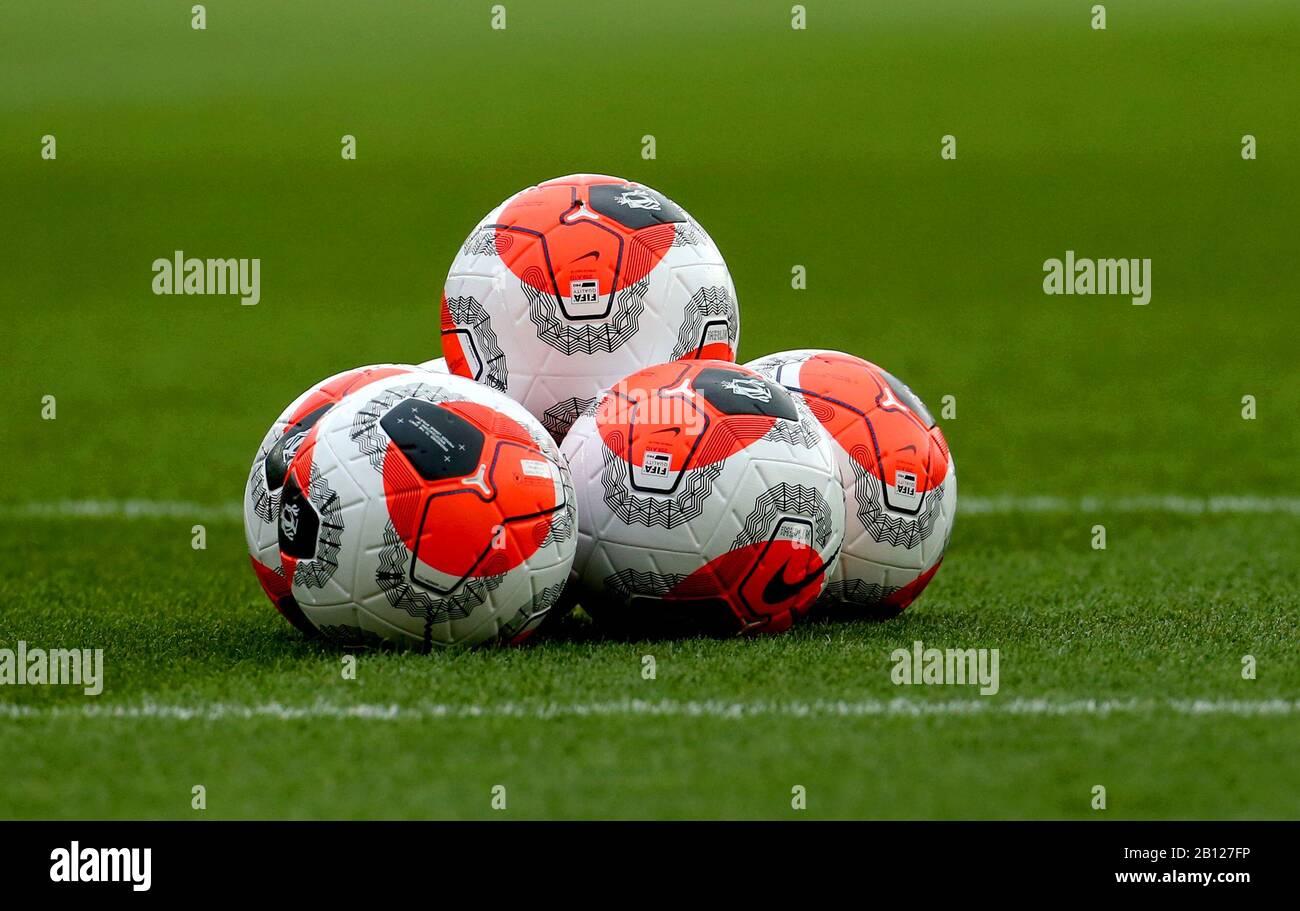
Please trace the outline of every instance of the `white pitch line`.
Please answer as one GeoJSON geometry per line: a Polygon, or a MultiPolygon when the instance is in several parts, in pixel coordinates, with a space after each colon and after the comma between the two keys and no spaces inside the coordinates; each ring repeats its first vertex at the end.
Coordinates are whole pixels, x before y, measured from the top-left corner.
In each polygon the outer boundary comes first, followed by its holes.
{"type": "MultiPolygon", "coordinates": [[[[1271,514],[1300,515],[1300,497],[1245,496],[1191,497],[1175,495],[1139,495],[1115,498],[1005,495],[989,497],[966,496],[958,498],[958,512],[963,516],[1038,514],[1071,514],[1162,513],[1182,515],[1250,515],[1271,514]]],[[[0,519],[88,520],[93,519],[169,519],[206,522],[239,522],[243,517],[242,505],[235,501],[211,506],[187,501],[135,499],[121,500],[68,500],[0,505],[0,519]]]]}
{"type": "Polygon", "coordinates": [[[218,703],[183,705],[147,702],[115,705],[92,702],[75,706],[32,707],[0,702],[0,720],[94,719],[101,718],[182,721],[347,719],[369,721],[422,721],[444,719],[506,719],[545,720],[575,718],[650,718],[661,717],[739,720],[758,718],[786,719],[979,716],[1149,716],[1154,715],[1259,717],[1300,716],[1300,700],[1142,699],[996,699],[921,700],[901,697],[887,700],[744,702],[720,700],[689,701],[629,699],[590,703],[510,702],[495,703],[351,704],[317,702],[303,705],[218,703]]]}
{"type": "Polygon", "coordinates": [[[1069,498],[1053,496],[958,497],[958,511],[960,515],[1100,513],[1166,513],[1184,515],[1283,514],[1300,515],[1300,497],[1242,496],[1190,497],[1175,495],[1138,495],[1116,498],[1089,497],[1069,498]]]}
{"type": "Polygon", "coordinates": [[[224,521],[240,521],[243,515],[242,504],[233,501],[217,505],[206,505],[185,501],[137,499],[122,500],[69,500],[46,502],[32,502],[0,506],[0,518],[15,519],[23,518],[68,520],[87,519],[172,519],[219,522],[224,521]]]}

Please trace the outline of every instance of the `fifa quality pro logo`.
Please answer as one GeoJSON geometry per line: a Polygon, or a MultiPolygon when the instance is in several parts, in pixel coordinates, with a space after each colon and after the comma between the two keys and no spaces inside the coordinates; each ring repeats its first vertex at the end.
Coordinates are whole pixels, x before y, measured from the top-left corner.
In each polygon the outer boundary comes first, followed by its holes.
{"type": "Polygon", "coordinates": [[[590,278],[576,279],[570,282],[570,297],[573,304],[578,305],[599,303],[599,283],[597,279],[590,278]]]}
{"type": "Polygon", "coordinates": [[[664,477],[668,475],[671,464],[671,452],[646,449],[644,454],[641,468],[644,474],[656,477],[664,477]]]}
{"type": "Polygon", "coordinates": [[[897,493],[906,496],[914,496],[917,491],[917,475],[912,472],[900,470],[896,470],[895,475],[895,489],[897,493]]]}

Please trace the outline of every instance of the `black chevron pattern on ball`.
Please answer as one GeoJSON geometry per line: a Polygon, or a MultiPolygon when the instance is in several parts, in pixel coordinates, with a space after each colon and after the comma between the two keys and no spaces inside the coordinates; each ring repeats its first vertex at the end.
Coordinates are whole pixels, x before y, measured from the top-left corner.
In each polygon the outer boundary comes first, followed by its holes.
{"type": "Polygon", "coordinates": [[[472,296],[445,297],[447,309],[453,324],[457,329],[467,331],[473,338],[482,367],[482,374],[474,379],[503,392],[508,385],[508,370],[506,358],[491,324],[490,316],[480,302],[472,296]]]}
{"type": "Polygon", "coordinates": [[[293,580],[295,585],[317,589],[324,587],[338,569],[338,557],[341,547],[343,528],[340,499],[314,463],[310,471],[308,499],[319,517],[318,539],[315,556],[310,560],[300,561],[295,568],[293,580]]]}
{"type": "Polygon", "coordinates": [[[812,415],[801,410],[800,419],[796,422],[778,420],[763,438],[768,441],[781,442],[804,449],[816,449],[823,439],[812,415]]]}
{"type": "Polygon", "coordinates": [[[317,626],[320,636],[325,640],[337,645],[359,647],[365,646],[375,648],[385,645],[388,641],[376,633],[356,626],[323,624],[317,626]]]}
{"type": "Polygon", "coordinates": [[[864,606],[871,606],[877,604],[901,588],[897,586],[890,586],[858,579],[834,581],[828,584],[820,600],[826,602],[844,602],[864,606]]]}
{"type": "Polygon", "coordinates": [[[944,485],[926,491],[924,509],[916,516],[901,515],[888,511],[883,501],[882,482],[863,468],[860,460],[872,457],[861,447],[857,447],[851,455],[850,461],[855,475],[854,492],[858,505],[857,517],[875,542],[912,549],[926,540],[933,532],[941,511],[944,494],[944,485]]]}
{"type": "Polygon", "coordinates": [[[596,323],[572,323],[562,317],[556,297],[552,294],[538,290],[531,281],[521,280],[521,287],[529,302],[529,315],[536,328],[538,339],[566,356],[616,351],[637,334],[641,315],[645,308],[644,299],[650,280],[646,277],[616,293],[613,311],[607,320],[596,323]]]}
{"type": "Polygon", "coordinates": [[[502,625],[498,633],[499,638],[505,640],[513,639],[529,628],[540,624],[557,604],[565,588],[565,583],[561,582],[544,588],[534,594],[530,608],[522,610],[502,625]]]}
{"type": "Polygon", "coordinates": [[[726,317],[728,329],[728,341],[734,350],[739,328],[738,309],[733,298],[725,287],[712,286],[699,289],[692,296],[685,308],[677,340],[670,360],[676,360],[697,349],[701,343],[701,336],[707,319],[711,317],[726,317]]]}
{"type": "Polygon", "coordinates": [[[539,545],[539,549],[544,548],[552,544],[567,541],[576,532],[577,526],[576,494],[566,471],[564,481],[565,507],[553,515],[552,520],[545,535],[539,545]]]}
{"type": "MultiPolygon", "coordinates": [[[[791,364],[797,364],[807,360],[810,356],[800,353],[778,353],[750,362],[747,366],[774,382],[778,382],[778,376],[782,368],[791,364]]],[[[800,394],[791,389],[792,396],[800,394]]]]}
{"type": "Polygon", "coordinates": [[[414,617],[425,618],[427,626],[470,617],[475,608],[486,602],[489,594],[502,584],[505,574],[465,579],[459,590],[449,594],[436,596],[418,587],[410,578],[411,552],[390,521],[385,526],[376,575],[376,583],[392,606],[414,617]]]}
{"type": "Polygon", "coordinates": [[[279,511],[280,490],[272,491],[268,489],[264,461],[266,456],[263,454],[258,457],[261,464],[254,477],[249,496],[254,514],[262,521],[266,523],[273,523],[279,511]]]}
{"type": "Polygon", "coordinates": [[[601,480],[605,502],[611,511],[627,525],[660,526],[669,530],[683,525],[702,515],[705,502],[713,492],[714,483],[723,470],[723,460],[685,471],[677,492],[671,496],[657,497],[640,496],[632,492],[627,486],[628,463],[610,450],[608,446],[602,446],[604,463],[601,480]]]}
{"type": "Polygon", "coordinates": [[[495,226],[486,226],[475,230],[462,245],[461,252],[466,255],[478,255],[499,256],[495,226]]]}
{"type": "Polygon", "coordinates": [[[821,491],[803,485],[781,482],[760,495],[730,549],[734,550],[768,540],[778,518],[783,515],[797,515],[811,520],[813,524],[813,534],[819,548],[826,547],[834,528],[829,505],[821,491]]]}
{"type": "Polygon", "coordinates": [[[555,436],[561,438],[566,435],[578,417],[585,413],[593,412],[597,401],[595,397],[588,398],[576,397],[570,397],[559,402],[544,411],[540,418],[544,427],[555,436]]]}
{"type": "Polygon", "coordinates": [[[676,224],[671,246],[678,247],[712,244],[711,238],[698,222],[687,216],[687,220],[676,224]]]}
{"type": "Polygon", "coordinates": [[[606,589],[624,599],[637,595],[656,597],[662,597],[682,583],[688,577],[684,574],[674,573],[660,573],[627,568],[605,577],[604,584],[606,589]]]}

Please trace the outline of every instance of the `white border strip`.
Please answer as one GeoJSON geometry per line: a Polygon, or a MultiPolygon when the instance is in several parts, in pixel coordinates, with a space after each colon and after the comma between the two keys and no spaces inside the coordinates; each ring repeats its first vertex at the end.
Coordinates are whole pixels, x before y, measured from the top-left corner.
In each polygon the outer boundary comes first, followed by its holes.
{"type": "Polygon", "coordinates": [[[147,702],[119,705],[92,702],[74,706],[33,707],[0,702],[0,720],[94,719],[99,718],[181,721],[348,719],[371,721],[421,721],[441,719],[523,719],[680,717],[741,720],[755,718],[819,718],[997,716],[1148,716],[1152,715],[1262,717],[1300,715],[1300,699],[1242,700],[1198,699],[1008,699],[919,700],[899,697],[890,700],[746,702],[718,700],[693,701],[629,699],[591,703],[509,702],[490,704],[342,704],[317,701],[307,705],[215,703],[184,705],[147,702]]]}

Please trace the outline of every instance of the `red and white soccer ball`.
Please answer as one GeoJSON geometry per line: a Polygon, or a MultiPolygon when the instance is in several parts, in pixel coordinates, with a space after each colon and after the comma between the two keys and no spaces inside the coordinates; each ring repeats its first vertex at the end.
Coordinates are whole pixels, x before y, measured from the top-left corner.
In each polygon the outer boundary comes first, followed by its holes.
{"type": "Polygon", "coordinates": [[[835,351],[799,350],[769,355],[746,365],[801,397],[832,438],[846,496],[847,516],[843,550],[824,597],[832,612],[849,610],[879,617],[895,616],[917,598],[936,574],[951,535],[956,510],[957,484],[955,464],[944,436],[925,405],[905,384],[878,366],[854,356],[835,351]]]}
{"type": "Polygon", "coordinates": [[[491,212],[473,229],[450,267],[441,304],[442,345],[451,373],[479,380],[521,402],[560,440],[579,413],[616,381],[644,366],[681,358],[709,358],[734,361],[739,341],[739,317],[734,286],[721,253],[704,229],[679,206],[652,188],[614,177],[580,174],[555,179],[516,193],[491,212]]]}
{"type": "Polygon", "coordinates": [[[578,419],[561,445],[578,483],[579,543],[573,573],[582,583],[581,603],[594,615],[635,632],[660,634],[762,632],[783,631],[818,599],[834,566],[844,531],[844,497],[829,440],[803,402],[751,370],[722,360],[672,362],[641,370],[616,385],[578,419]]]}
{"type": "Polygon", "coordinates": [[[380,364],[351,369],[326,378],[308,389],[284,409],[263,438],[249,472],[244,500],[244,527],[252,566],[264,591],[283,616],[302,632],[312,635],[316,630],[305,618],[293,598],[279,557],[278,532],[282,488],[289,464],[307,433],[329,410],[349,393],[386,377],[418,371],[413,365],[380,364]]]}
{"type": "Polygon", "coordinates": [[[328,639],[349,644],[377,644],[384,641],[427,650],[435,646],[519,641],[531,634],[554,609],[569,575],[576,546],[575,503],[567,467],[553,439],[526,410],[500,393],[462,377],[422,373],[389,377],[348,397],[311,428],[289,467],[280,508],[279,553],[294,598],[306,618],[328,639]]]}

